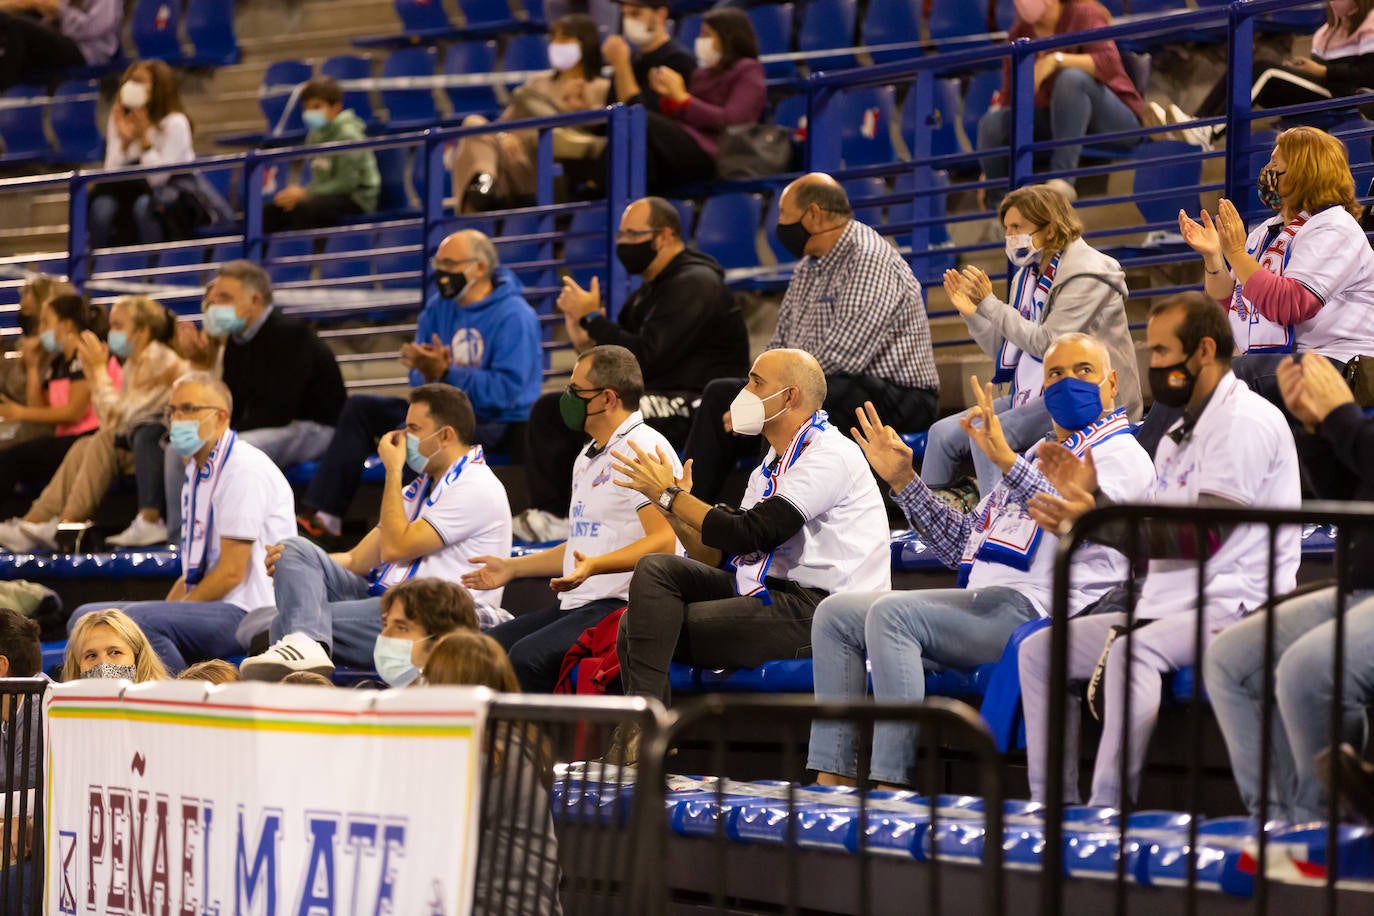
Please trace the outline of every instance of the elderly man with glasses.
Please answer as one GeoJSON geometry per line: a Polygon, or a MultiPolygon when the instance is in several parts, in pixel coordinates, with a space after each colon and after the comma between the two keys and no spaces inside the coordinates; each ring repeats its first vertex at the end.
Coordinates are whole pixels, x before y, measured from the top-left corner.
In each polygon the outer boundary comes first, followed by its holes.
{"type": "MultiPolygon", "coordinates": [[[[513,272],[501,266],[493,243],[481,231],[462,230],[445,237],[432,261],[437,289],[419,316],[414,343],[403,344],[399,355],[413,386],[442,381],[466,392],[476,417],[475,444],[491,449],[505,446],[510,425],[526,420],[541,388],[544,363],[538,317],[523,296],[523,287],[513,272]]],[[[368,395],[350,395],[335,425],[335,433],[303,500],[307,509],[297,520],[304,535],[332,543],[342,534],[342,519],[358,488],[365,459],[374,451],[378,438],[404,424],[408,405],[405,398],[368,395]]]]}

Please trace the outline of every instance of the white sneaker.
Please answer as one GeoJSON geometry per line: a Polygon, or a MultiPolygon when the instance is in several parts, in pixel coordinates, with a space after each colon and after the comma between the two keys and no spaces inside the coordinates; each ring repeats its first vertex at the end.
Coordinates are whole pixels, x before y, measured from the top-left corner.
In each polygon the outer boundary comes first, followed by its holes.
{"type": "Polygon", "coordinates": [[[37,544],[21,529],[22,519],[18,518],[13,518],[0,523],[0,548],[16,553],[31,551],[37,544]]]}
{"type": "MultiPolygon", "coordinates": [[[[1214,132],[1212,127],[1193,126],[1179,128],[1176,133],[1186,142],[1199,147],[1205,151],[1210,151],[1213,147],[1214,132]]],[[[1170,104],[1169,113],[1173,124],[1179,124],[1195,120],[1195,116],[1185,112],[1175,104],[1170,104]]]]}
{"type": "Polygon", "coordinates": [[[46,522],[34,523],[20,520],[19,529],[37,546],[52,550],[58,550],[57,535],[59,521],[56,517],[46,522]]]}
{"type": "Polygon", "coordinates": [[[566,540],[569,532],[569,521],[544,510],[531,508],[523,511],[515,516],[512,521],[513,532],[516,538],[523,541],[542,543],[551,541],[566,540]]]}
{"type": "Polygon", "coordinates": [[[293,672],[308,671],[328,677],[334,673],[335,666],[320,643],[300,633],[290,633],[261,654],[247,658],[239,665],[243,679],[276,682],[293,672]]]}
{"type": "Polygon", "coordinates": [[[142,515],[136,515],[130,525],[122,532],[106,539],[108,545],[120,547],[144,547],[168,543],[168,533],[165,523],[161,521],[155,522],[146,521],[142,515]]]}
{"type": "Polygon", "coordinates": [[[1067,200],[1071,204],[1077,201],[1078,195],[1074,186],[1067,181],[1061,178],[1052,178],[1043,183],[1045,186],[1062,194],[1067,200]]]}

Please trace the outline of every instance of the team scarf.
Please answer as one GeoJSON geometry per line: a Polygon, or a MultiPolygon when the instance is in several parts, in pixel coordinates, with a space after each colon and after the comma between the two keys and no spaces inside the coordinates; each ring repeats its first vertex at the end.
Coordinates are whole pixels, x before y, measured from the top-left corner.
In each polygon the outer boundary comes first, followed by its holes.
{"type": "MultiPolygon", "coordinates": [[[[973,529],[966,543],[960,565],[957,584],[961,588],[966,586],[975,562],[999,563],[1021,571],[1029,570],[1045,533],[1030,515],[1024,503],[1012,500],[1010,488],[1002,480],[977,511],[973,529]]],[[[1080,459],[1089,450],[1119,435],[1130,435],[1132,427],[1124,408],[1118,408],[1063,441],[1062,445],[1080,459]]]]}
{"type": "Polygon", "coordinates": [[[216,442],[203,465],[197,466],[194,459],[187,462],[181,500],[183,524],[181,534],[181,555],[186,587],[188,591],[200,582],[208,570],[211,548],[214,543],[214,518],[213,499],[224,468],[231,457],[237,438],[235,431],[226,430],[216,442]]]}
{"type": "MultiPolygon", "coordinates": [[[[764,488],[759,503],[773,496],[785,475],[798,460],[815,437],[830,428],[826,412],[822,410],[814,413],[807,424],[799,431],[782,454],[772,461],[766,458],[757,471],[764,479],[764,488]]],[[[766,607],[772,604],[771,596],[764,583],[774,558],[777,548],[767,552],[756,551],[746,555],[735,555],[728,558],[735,571],[735,586],[737,595],[759,598],[766,607]]]]}
{"type": "MultiPolygon", "coordinates": [[[[1243,296],[1241,284],[1237,283],[1234,288],[1229,316],[1234,335],[1238,344],[1243,344],[1242,353],[1293,353],[1295,337],[1293,326],[1278,324],[1260,315],[1252,303],[1243,296]]],[[[1311,217],[1305,210],[1277,232],[1266,246],[1263,237],[1253,250],[1247,245],[1247,253],[1256,258],[1262,268],[1278,276],[1283,276],[1291,255],[1293,239],[1311,217]]]]}
{"type": "MultiPolygon", "coordinates": [[[[1039,324],[1057,271],[1061,253],[1055,253],[1042,275],[1037,276],[1033,267],[1025,267],[1018,270],[1013,280],[1016,289],[1015,300],[1018,313],[1028,321],[1039,324]]],[[[1039,365],[1042,361],[1026,354],[1021,348],[1003,338],[997,355],[995,372],[992,381],[995,385],[1017,381],[1017,371],[1023,357],[1032,360],[1037,366],[1023,368],[1029,378],[1039,375],[1042,381],[1039,387],[1043,390],[1043,368],[1039,365]]],[[[1019,406],[1038,395],[1039,391],[1029,390],[1034,384],[1012,390],[1013,404],[1019,406]]]]}
{"type": "MultiPolygon", "coordinates": [[[[446,472],[441,479],[435,481],[427,474],[422,474],[409,484],[402,495],[408,522],[413,523],[419,518],[424,509],[436,504],[448,487],[454,484],[469,465],[486,464],[481,445],[475,446],[446,472]]],[[[425,557],[421,556],[404,565],[389,563],[376,567],[369,575],[369,595],[374,597],[380,595],[388,589],[413,577],[425,557]]]]}

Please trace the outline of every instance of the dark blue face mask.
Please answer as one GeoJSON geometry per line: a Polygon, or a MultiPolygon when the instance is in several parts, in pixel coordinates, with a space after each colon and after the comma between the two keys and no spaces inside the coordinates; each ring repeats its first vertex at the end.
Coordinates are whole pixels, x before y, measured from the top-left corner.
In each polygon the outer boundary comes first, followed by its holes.
{"type": "Polygon", "coordinates": [[[1054,423],[1062,429],[1072,432],[1077,432],[1097,420],[1103,412],[1101,396],[1101,383],[1094,383],[1073,377],[1066,377],[1045,388],[1043,395],[1046,407],[1054,423]]]}

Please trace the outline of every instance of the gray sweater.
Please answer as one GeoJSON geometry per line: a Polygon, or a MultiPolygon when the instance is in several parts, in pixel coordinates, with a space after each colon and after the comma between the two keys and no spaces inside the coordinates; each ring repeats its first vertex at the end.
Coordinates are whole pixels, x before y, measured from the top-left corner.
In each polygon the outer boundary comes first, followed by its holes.
{"type": "Polygon", "coordinates": [[[1106,345],[1118,383],[1117,405],[1125,407],[1132,421],[1139,421],[1144,410],[1137,362],[1125,307],[1127,292],[1124,271],[1116,260],[1094,249],[1080,237],[1065,247],[1038,324],[1021,316],[1017,308],[989,295],[978,303],[976,312],[965,319],[974,340],[984,352],[996,356],[1004,339],[1040,360],[1053,340],[1064,334],[1078,332],[1089,334],[1106,345]]]}

